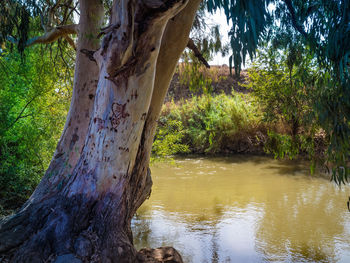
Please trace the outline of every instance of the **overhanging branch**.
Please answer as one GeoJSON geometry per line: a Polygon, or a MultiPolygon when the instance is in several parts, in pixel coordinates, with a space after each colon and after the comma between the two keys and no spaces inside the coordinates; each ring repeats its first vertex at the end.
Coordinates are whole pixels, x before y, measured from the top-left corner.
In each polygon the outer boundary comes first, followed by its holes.
{"type": "Polygon", "coordinates": [[[206,68],[210,68],[210,66],[197,47],[194,42],[190,37],[188,42],[187,47],[193,51],[195,56],[204,64],[206,68]]]}
{"type": "MultiPolygon", "coordinates": [[[[51,43],[55,41],[59,38],[61,37],[65,38],[70,45],[75,49],[75,44],[73,40],[69,35],[72,34],[77,34],[78,32],[78,25],[76,24],[72,24],[68,25],[58,26],[45,33],[44,35],[40,36],[34,37],[28,40],[26,44],[26,47],[28,47],[35,44],[46,44],[51,43]]],[[[18,44],[18,40],[16,39],[12,36],[7,36],[7,40],[14,44],[18,44]]]]}
{"type": "MultiPolygon", "coordinates": [[[[58,26],[52,29],[43,35],[29,39],[26,44],[27,47],[36,44],[45,44],[53,42],[59,38],[60,37],[65,37],[71,34],[77,34],[78,30],[78,25],[76,24],[70,24],[72,25],[68,25],[58,26]]],[[[71,41],[66,38],[68,42],[72,45],[71,41]]]]}
{"type": "Polygon", "coordinates": [[[308,38],[308,34],[307,33],[304,29],[302,25],[300,25],[296,17],[295,11],[293,6],[291,0],[284,0],[285,3],[288,9],[290,14],[293,27],[301,34],[306,38],[308,38]]]}

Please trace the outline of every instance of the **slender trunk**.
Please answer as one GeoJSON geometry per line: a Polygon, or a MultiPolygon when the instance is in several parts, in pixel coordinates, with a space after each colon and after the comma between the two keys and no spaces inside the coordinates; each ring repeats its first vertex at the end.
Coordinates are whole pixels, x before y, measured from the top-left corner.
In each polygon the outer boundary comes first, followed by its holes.
{"type": "MultiPolygon", "coordinates": [[[[188,43],[189,35],[195,16],[197,10],[202,0],[191,0],[181,12],[169,21],[166,28],[163,36],[160,50],[157,62],[156,71],[156,75],[153,93],[144,128],[141,141],[142,145],[139,150],[137,157],[137,161],[138,167],[135,167],[134,173],[137,173],[146,169],[148,169],[153,141],[157,126],[157,123],[165,97],[178,62],[181,55],[188,43]]],[[[145,200],[140,200],[141,204],[145,200]]]]}
{"type": "MultiPolygon", "coordinates": [[[[59,172],[48,176],[36,192],[19,213],[0,222],[0,253],[13,262],[135,262],[137,254],[132,244],[132,235],[130,227],[130,221],[136,210],[150,193],[151,185],[149,170],[145,165],[140,166],[139,159],[144,147],[144,126],[152,99],[157,59],[164,30],[168,20],[184,7],[187,2],[179,0],[153,1],[149,0],[115,0],[112,9],[111,24],[100,49],[95,55],[99,68],[99,77],[92,116],[81,155],[72,172],[61,162],[56,166],[59,172]],[[51,190],[45,191],[46,185],[51,190]]],[[[72,138],[75,144],[79,141],[74,134],[76,127],[73,127],[72,138]]],[[[69,127],[69,121],[66,130],[78,121],[74,119],[69,127]]]]}
{"type": "MultiPolygon", "coordinates": [[[[47,212],[41,213],[45,206],[49,206],[49,198],[57,194],[61,188],[60,181],[71,174],[79,159],[83,148],[93,107],[99,74],[99,70],[96,62],[90,60],[81,50],[98,50],[100,41],[97,39],[104,17],[104,10],[102,2],[93,0],[80,0],[80,16],[74,79],[73,92],[70,108],[66,121],[65,126],[50,165],[38,187],[26,203],[16,215],[0,220],[0,261],[5,258],[11,258],[21,244],[25,241],[39,229],[42,223],[41,220],[47,216],[47,212]],[[30,219],[38,222],[35,224],[31,224],[30,219]]],[[[14,259],[13,262],[34,262],[30,256],[24,261],[14,259]]],[[[35,260],[39,261],[47,256],[45,253],[41,255],[35,260]]],[[[54,204],[53,207],[48,209],[54,209],[54,204]]]]}
{"type": "Polygon", "coordinates": [[[85,55],[81,50],[98,50],[100,43],[97,37],[100,32],[104,16],[104,10],[102,1],[90,0],[80,0],[80,18],[78,32],[77,50],[75,66],[73,93],[70,108],[62,134],[53,157],[43,179],[30,199],[31,202],[41,202],[41,200],[47,194],[52,194],[55,187],[56,188],[63,176],[71,174],[79,159],[84,145],[93,108],[99,74],[99,70],[97,64],[85,55]]]}

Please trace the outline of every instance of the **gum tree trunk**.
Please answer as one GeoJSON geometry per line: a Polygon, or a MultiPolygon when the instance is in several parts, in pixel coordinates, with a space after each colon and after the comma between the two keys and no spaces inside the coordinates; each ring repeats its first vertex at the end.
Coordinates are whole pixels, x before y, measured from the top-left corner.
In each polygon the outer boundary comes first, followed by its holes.
{"type": "MultiPolygon", "coordinates": [[[[31,198],[18,213],[0,222],[0,251],[3,261],[22,262],[137,262],[137,252],[133,246],[130,225],[131,219],[137,209],[149,195],[152,185],[148,163],[155,124],[166,89],[155,91],[161,95],[155,95],[153,88],[159,86],[161,81],[155,86],[156,65],[164,30],[169,20],[187,5],[185,0],[114,0],[110,25],[107,29],[101,47],[94,56],[99,68],[99,79],[96,93],[93,97],[94,105],[86,136],[83,128],[86,123],[78,123],[88,118],[89,106],[84,107],[82,100],[91,101],[89,91],[83,89],[90,85],[92,93],[96,78],[88,71],[82,76],[76,75],[76,95],[73,100],[65,129],[48,173],[31,198]],[[149,107],[154,99],[155,109],[149,107]]],[[[179,55],[185,46],[178,48],[179,54],[171,57],[171,67],[163,83],[169,82],[179,55]]],[[[187,20],[189,29],[193,19],[191,15],[187,20]]],[[[187,43],[187,29],[182,32],[187,43]]],[[[84,7],[89,7],[97,1],[91,2],[84,7]]],[[[166,35],[172,34],[167,31],[166,35]]]]}
{"type": "Polygon", "coordinates": [[[139,149],[137,157],[137,166],[134,172],[136,173],[148,168],[149,164],[151,151],[154,137],[156,131],[157,123],[166,94],[180,57],[183,51],[186,47],[189,39],[189,35],[196,12],[202,0],[191,0],[181,12],[169,21],[163,35],[161,46],[156,67],[156,74],[153,93],[144,128],[141,139],[142,145],[139,149]]]}
{"type": "Polygon", "coordinates": [[[97,37],[100,32],[104,16],[104,10],[102,2],[93,0],[79,0],[80,10],[80,18],[78,30],[78,35],[76,59],[75,63],[74,82],[70,108],[62,134],[57,146],[49,167],[39,186],[30,199],[33,202],[40,202],[44,195],[52,193],[57,187],[62,176],[71,174],[80,157],[88,129],[93,108],[99,74],[99,70],[97,64],[86,56],[83,52],[85,50],[97,50],[101,44],[97,37]]]}

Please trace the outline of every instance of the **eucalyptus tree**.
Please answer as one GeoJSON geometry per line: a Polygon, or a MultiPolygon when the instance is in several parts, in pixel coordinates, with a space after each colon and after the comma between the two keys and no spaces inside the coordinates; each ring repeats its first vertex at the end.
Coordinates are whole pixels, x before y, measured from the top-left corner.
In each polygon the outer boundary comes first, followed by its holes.
{"type": "MultiPolygon", "coordinates": [[[[2,261],[19,262],[124,262],[145,261],[133,246],[130,222],[137,209],[150,194],[152,183],[149,166],[150,153],[156,125],[162,103],[180,55],[188,43],[188,37],[200,0],[115,0],[111,3],[98,0],[58,0],[53,3],[49,0],[27,1],[6,0],[0,3],[1,11],[5,15],[1,17],[1,40],[15,42],[20,50],[34,44],[52,42],[63,36],[77,50],[72,101],[64,130],[51,163],[41,182],[31,197],[16,214],[0,221],[0,252],[2,261]],[[44,34],[36,38],[28,33],[28,23],[30,14],[41,18],[44,34]],[[79,13],[79,24],[74,24],[73,12],[79,13]],[[78,34],[75,44],[71,34],[78,34]],[[101,28],[105,20],[108,26],[101,28]]],[[[233,25],[231,33],[232,55],[230,61],[238,71],[247,54],[253,56],[259,40],[271,22],[268,9],[269,0],[234,1],[206,0],[207,8],[211,11],[222,8],[233,25]]],[[[290,15],[294,20],[297,13],[290,10],[290,15]]]]}

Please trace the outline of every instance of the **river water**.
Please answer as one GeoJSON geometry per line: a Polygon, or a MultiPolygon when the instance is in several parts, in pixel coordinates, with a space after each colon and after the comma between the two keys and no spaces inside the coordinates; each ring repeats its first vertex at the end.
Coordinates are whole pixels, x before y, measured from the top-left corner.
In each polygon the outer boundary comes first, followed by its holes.
{"type": "Polygon", "coordinates": [[[346,203],[350,194],[350,187],[339,188],[328,180],[317,176],[310,176],[307,163],[279,161],[267,157],[247,156],[176,159],[175,164],[156,163],[152,168],[153,188],[151,197],[141,206],[132,222],[135,246],[139,249],[145,247],[173,246],[181,253],[185,262],[193,263],[228,262],[350,262],[350,214],[347,210],[346,203]]]}

